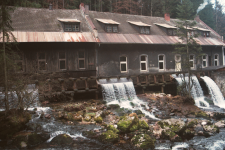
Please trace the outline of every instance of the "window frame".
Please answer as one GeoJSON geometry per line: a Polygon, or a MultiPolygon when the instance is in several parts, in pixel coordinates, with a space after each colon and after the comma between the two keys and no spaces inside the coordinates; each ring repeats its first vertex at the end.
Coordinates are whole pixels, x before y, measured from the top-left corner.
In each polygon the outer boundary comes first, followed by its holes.
{"type": "Polygon", "coordinates": [[[85,51],[78,51],[78,69],[82,69],[80,70],[86,69],[85,60],[85,51]],[[84,62],[84,68],[80,68],[80,60],[83,60],[84,62]],[[79,52],[83,52],[84,53],[84,57],[82,58],[79,57],[79,52]]]}
{"type": "Polygon", "coordinates": [[[143,54],[141,55],[140,56],[140,72],[147,72],[148,70],[148,55],[144,54],[143,54]],[[146,70],[142,70],[142,66],[143,62],[145,64],[146,70]],[[143,55],[145,57],[145,61],[142,61],[141,58],[143,55]]]}
{"type": "Polygon", "coordinates": [[[64,51],[59,51],[58,54],[59,66],[59,70],[67,70],[66,56],[66,52],[64,51]],[[60,63],[61,61],[65,61],[65,69],[61,69],[60,67],[60,63]],[[60,53],[65,53],[65,58],[60,58],[60,53]]]}
{"type": "Polygon", "coordinates": [[[214,54],[214,62],[214,66],[219,66],[219,54],[214,54]],[[215,65],[215,62],[217,62],[217,65],[215,65]],[[215,57],[215,56],[217,56],[217,60],[215,57]]]}
{"type": "Polygon", "coordinates": [[[166,59],[164,54],[159,54],[158,57],[158,67],[159,71],[165,71],[165,67],[166,67],[165,63],[165,59],[166,59]],[[163,69],[160,69],[160,62],[163,62],[163,69]],[[159,60],[160,55],[161,56],[163,56],[163,60],[159,60]]]}
{"type": "Polygon", "coordinates": [[[110,33],[118,33],[119,32],[118,27],[118,25],[110,24],[106,24],[105,27],[105,32],[110,33]],[[108,32],[108,28],[111,28],[111,32],[110,29],[108,32]],[[115,31],[115,29],[116,29],[116,30],[115,31]]]}
{"type": "Polygon", "coordinates": [[[204,68],[208,67],[208,55],[206,54],[205,53],[202,57],[202,68],[204,68]],[[203,64],[204,60],[206,65],[204,67],[204,62],[203,64]],[[205,55],[206,58],[205,59],[203,58],[205,55]]]}
{"type": "Polygon", "coordinates": [[[182,67],[181,66],[180,70],[176,67],[177,63],[180,63],[181,65],[181,59],[182,59],[180,54],[176,54],[174,55],[175,67],[175,71],[177,72],[182,71],[182,67]],[[178,61],[177,59],[177,55],[178,56],[180,57],[178,61]]]}
{"type": "Polygon", "coordinates": [[[127,73],[128,71],[127,62],[127,58],[128,60],[127,56],[122,55],[122,56],[119,57],[120,64],[120,72],[123,73],[127,73]],[[125,64],[126,66],[126,71],[122,71],[121,68],[121,64],[125,64]],[[125,57],[126,59],[126,61],[121,61],[120,57],[121,59],[121,57],[125,57]]]}
{"type": "Polygon", "coordinates": [[[46,71],[47,70],[46,59],[46,53],[44,52],[38,52],[38,57],[37,55],[38,59],[38,71],[46,71]],[[40,70],[40,62],[44,62],[45,66],[45,69],[44,70],[40,70]],[[45,55],[45,59],[39,59],[40,53],[44,53],[45,55]]]}
{"type": "Polygon", "coordinates": [[[150,35],[150,27],[146,26],[140,26],[139,29],[139,33],[142,34],[150,35]],[[149,33],[147,33],[147,28],[148,30],[149,33]],[[142,33],[142,31],[143,31],[143,32],[142,33]]]}
{"type": "Polygon", "coordinates": [[[189,65],[192,60],[193,62],[193,67],[190,67],[190,69],[195,70],[195,55],[194,54],[190,54],[189,57],[189,63],[189,65]],[[193,57],[193,59],[190,58],[192,55],[193,57]]]}
{"type": "Polygon", "coordinates": [[[80,23],[64,23],[64,32],[80,32],[80,23]],[[71,27],[66,27],[69,26],[71,27]],[[70,29],[72,30],[69,30],[70,29]],[[77,29],[78,29],[78,30],[77,31],[77,29]]]}

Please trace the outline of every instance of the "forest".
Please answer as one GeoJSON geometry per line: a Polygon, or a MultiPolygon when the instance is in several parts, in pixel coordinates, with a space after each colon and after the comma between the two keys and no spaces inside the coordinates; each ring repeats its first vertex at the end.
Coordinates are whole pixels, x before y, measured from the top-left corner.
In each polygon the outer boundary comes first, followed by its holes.
{"type": "Polygon", "coordinates": [[[89,5],[89,9],[93,11],[108,12],[128,14],[150,16],[163,17],[165,13],[169,13],[172,18],[179,18],[178,13],[178,5],[185,1],[189,1],[192,8],[191,12],[190,10],[191,18],[189,19],[194,19],[195,15],[199,15],[201,20],[203,21],[222,36],[225,36],[225,14],[223,11],[223,6],[216,0],[214,5],[208,0],[208,4],[201,10],[199,10],[199,6],[207,0],[15,0],[8,0],[8,5],[12,6],[25,7],[44,8],[48,8],[50,3],[53,5],[53,9],[78,9],[80,3],[84,3],[85,5],[89,5]]]}

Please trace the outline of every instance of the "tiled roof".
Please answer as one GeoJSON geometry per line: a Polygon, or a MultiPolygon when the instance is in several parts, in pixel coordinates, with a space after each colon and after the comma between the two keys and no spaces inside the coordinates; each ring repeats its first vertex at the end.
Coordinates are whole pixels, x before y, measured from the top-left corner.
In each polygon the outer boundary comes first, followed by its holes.
{"type": "Polygon", "coordinates": [[[51,10],[42,8],[40,9],[35,8],[17,7],[11,15],[12,25],[15,31],[38,32],[63,32],[62,23],[57,19],[72,20],[79,20],[81,23],[81,32],[89,32],[88,26],[84,17],[82,17],[80,10],[73,10],[59,9],[51,10]]]}

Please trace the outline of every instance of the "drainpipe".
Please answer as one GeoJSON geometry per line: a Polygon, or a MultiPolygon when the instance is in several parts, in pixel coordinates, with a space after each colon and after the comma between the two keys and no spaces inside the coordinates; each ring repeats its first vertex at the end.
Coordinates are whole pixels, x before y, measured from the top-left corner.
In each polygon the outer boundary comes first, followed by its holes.
{"type": "Polygon", "coordinates": [[[222,53],[223,57],[222,55],[223,61],[223,65],[225,65],[225,59],[224,57],[225,53],[224,55],[225,50],[224,52],[225,48],[225,47],[222,47],[222,53]]]}

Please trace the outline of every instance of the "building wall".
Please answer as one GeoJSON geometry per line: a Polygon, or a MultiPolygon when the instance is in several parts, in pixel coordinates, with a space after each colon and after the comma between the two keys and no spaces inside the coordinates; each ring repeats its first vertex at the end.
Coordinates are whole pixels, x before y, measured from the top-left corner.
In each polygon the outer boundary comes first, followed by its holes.
{"type": "MultiPolygon", "coordinates": [[[[129,75],[135,75],[149,73],[170,72],[174,72],[175,70],[174,50],[174,46],[172,45],[164,45],[130,44],[100,44],[97,46],[98,54],[98,70],[97,75],[100,76],[106,76],[129,75]],[[145,72],[141,72],[140,69],[140,55],[144,55],[143,54],[147,56],[147,71],[145,72]],[[127,58],[127,72],[125,73],[121,73],[120,68],[120,56],[126,56],[127,58]],[[159,70],[159,66],[158,55],[162,55],[161,54],[165,55],[165,70],[159,70]]],[[[222,52],[221,47],[209,46],[203,46],[202,49],[203,49],[203,53],[205,53],[212,57],[212,63],[210,64],[214,65],[214,63],[213,58],[214,54],[219,54],[219,64],[222,65],[222,52]]],[[[200,66],[201,66],[202,61],[200,58],[196,63],[196,68],[200,66]]]]}
{"type": "Polygon", "coordinates": [[[214,58],[215,54],[218,54],[219,56],[219,66],[223,65],[223,56],[222,47],[220,46],[204,46],[202,47],[203,51],[202,53],[205,54],[209,55],[208,56],[208,66],[214,66],[215,66],[214,62],[214,58]],[[211,60],[210,59],[211,56],[211,60]],[[211,61],[211,65],[210,64],[211,61]]]}
{"type": "Polygon", "coordinates": [[[23,53],[23,62],[24,72],[32,72],[32,73],[36,72],[41,73],[62,72],[73,71],[82,72],[86,72],[90,71],[90,77],[91,75],[95,75],[96,69],[95,56],[95,44],[93,43],[71,43],[63,42],[61,43],[20,43],[18,47],[23,53]],[[38,54],[41,53],[45,53],[46,69],[47,70],[39,70],[38,67],[38,54]],[[85,69],[79,69],[78,64],[78,52],[82,50],[85,54],[85,69]],[[65,59],[66,65],[66,69],[62,70],[60,70],[59,65],[59,52],[65,52],[66,55],[65,59]]]}

